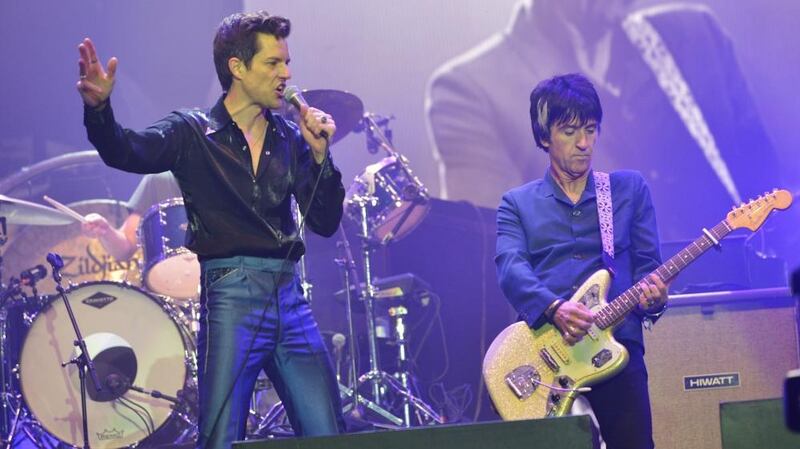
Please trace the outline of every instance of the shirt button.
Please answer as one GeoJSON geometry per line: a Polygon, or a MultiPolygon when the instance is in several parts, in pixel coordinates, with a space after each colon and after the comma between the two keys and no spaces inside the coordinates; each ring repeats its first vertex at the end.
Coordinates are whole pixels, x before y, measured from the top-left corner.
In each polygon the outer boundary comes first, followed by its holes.
{"type": "Polygon", "coordinates": [[[572,211],[572,216],[576,217],[581,215],[581,211],[577,209],[576,209],[572,211]]]}
{"type": "Polygon", "coordinates": [[[584,258],[583,254],[579,253],[574,253],[572,257],[577,260],[582,260],[584,258]]]}

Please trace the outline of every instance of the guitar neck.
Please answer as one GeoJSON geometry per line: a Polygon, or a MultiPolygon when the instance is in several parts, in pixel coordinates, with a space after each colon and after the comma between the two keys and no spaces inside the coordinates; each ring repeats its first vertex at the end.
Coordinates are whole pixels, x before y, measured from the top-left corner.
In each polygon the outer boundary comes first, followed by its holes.
{"type": "MultiPolygon", "coordinates": [[[[727,236],[734,229],[724,220],[705,233],[657,268],[650,274],[655,274],[666,283],[673,279],[685,268],[705,252],[727,236]]],[[[601,309],[596,316],[596,324],[602,329],[608,328],[621,320],[638,305],[638,299],[642,293],[638,283],[636,283],[601,309]]]]}

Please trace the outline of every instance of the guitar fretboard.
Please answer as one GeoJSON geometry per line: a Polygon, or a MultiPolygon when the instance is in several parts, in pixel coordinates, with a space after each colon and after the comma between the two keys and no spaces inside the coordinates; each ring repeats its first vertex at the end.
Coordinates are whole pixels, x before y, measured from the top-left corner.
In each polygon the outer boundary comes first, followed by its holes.
{"type": "MultiPolygon", "coordinates": [[[[658,275],[665,283],[674,278],[681,271],[709,249],[716,244],[708,235],[704,234],[692,243],[672,257],[652,272],[658,275]]],[[[638,305],[638,299],[642,293],[638,281],[636,284],[611,301],[597,313],[595,321],[599,328],[605,329],[620,321],[638,305]]],[[[707,232],[718,242],[730,233],[733,229],[724,220],[707,232]]]]}

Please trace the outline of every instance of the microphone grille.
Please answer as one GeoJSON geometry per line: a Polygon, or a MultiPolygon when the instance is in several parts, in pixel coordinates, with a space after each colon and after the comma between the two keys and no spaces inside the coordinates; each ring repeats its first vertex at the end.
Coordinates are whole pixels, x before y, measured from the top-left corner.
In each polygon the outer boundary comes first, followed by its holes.
{"type": "Polygon", "coordinates": [[[332,336],[332,343],[334,347],[339,348],[343,347],[347,338],[341,333],[337,333],[332,336]]]}
{"type": "Polygon", "coordinates": [[[292,98],[296,97],[297,95],[301,96],[301,92],[299,88],[298,87],[294,85],[289,85],[291,86],[287,86],[284,90],[284,99],[287,101],[291,102],[292,98]]]}

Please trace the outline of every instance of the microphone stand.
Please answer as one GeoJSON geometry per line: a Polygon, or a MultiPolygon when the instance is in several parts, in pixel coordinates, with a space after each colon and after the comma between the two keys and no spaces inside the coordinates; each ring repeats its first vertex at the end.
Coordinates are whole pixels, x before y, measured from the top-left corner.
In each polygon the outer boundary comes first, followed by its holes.
{"type": "MultiPolygon", "coordinates": [[[[11,377],[7,371],[6,350],[6,340],[7,312],[5,309],[5,304],[7,300],[11,295],[10,289],[6,291],[6,286],[3,282],[3,254],[0,250],[0,433],[4,435],[11,435],[6,397],[10,390],[9,382],[11,377]]],[[[7,236],[6,217],[0,216],[0,249],[2,248],[7,241],[7,236]]]]}
{"type": "Polygon", "coordinates": [[[84,443],[84,449],[90,449],[88,428],[86,378],[86,370],[88,370],[93,383],[97,391],[102,391],[102,387],[98,379],[96,371],[93,362],[89,356],[85,341],[81,333],[65,291],[61,284],[62,277],[60,271],[64,266],[61,257],[55,253],[48,253],[47,260],[52,267],[52,272],[53,278],[56,284],[56,288],[64,303],[73,328],[75,332],[76,338],[73,343],[79,350],[79,354],[71,360],[62,363],[62,368],[70,364],[75,364],[78,370],[80,385],[81,406],[82,414],[82,427],[84,443]]]}
{"type": "Polygon", "coordinates": [[[350,344],[348,349],[350,361],[348,369],[347,384],[355,389],[355,380],[358,376],[355,333],[352,312],[352,285],[355,286],[355,292],[359,294],[358,288],[360,284],[354,260],[347,237],[341,224],[340,223],[339,230],[341,239],[340,243],[344,254],[344,258],[341,262],[345,279],[345,301],[346,315],[350,344]]]}

